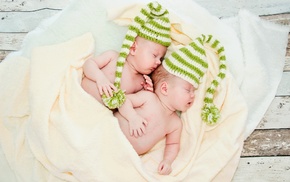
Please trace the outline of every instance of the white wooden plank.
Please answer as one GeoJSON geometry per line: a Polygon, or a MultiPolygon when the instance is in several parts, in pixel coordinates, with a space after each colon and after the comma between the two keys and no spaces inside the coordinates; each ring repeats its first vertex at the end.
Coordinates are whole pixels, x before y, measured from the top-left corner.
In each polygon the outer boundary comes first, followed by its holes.
{"type": "Polygon", "coordinates": [[[247,181],[252,182],[289,182],[290,180],[290,158],[289,156],[287,157],[265,157],[245,158],[241,158],[240,161],[238,168],[232,181],[233,182],[243,182],[247,181]]]}
{"type": "Polygon", "coordinates": [[[195,0],[195,2],[196,2],[207,9],[214,15],[218,16],[219,17],[228,17],[237,15],[238,11],[241,9],[247,9],[257,15],[261,15],[278,14],[289,12],[290,8],[290,4],[289,0],[236,0],[195,0]]]}
{"type": "MultiPolygon", "coordinates": [[[[290,6],[289,0],[262,0],[264,1],[259,0],[255,1],[247,0],[230,0],[232,1],[226,0],[196,0],[194,1],[206,8],[212,13],[220,17],[235,16],[240,8],[248,9],[253,12],[260,15],[275,14],[283,13],[285,12],[289,12],[290,6]]],[[[69,3],[69,0],[31,0],[27,1],[19,0],[1,0],[1,6],[0,11],[23,11],[39,9],[44,8],[51,8],[60,9],[69,3]]]]}
{"type": "Polygon", "coordinates": [[[0,32],[28,32],[32,30],[38,26],[41,21],[54,15],[59,12],[61,11],[59,10],[43,9],[43,10],[31,12],[0,12],[0,19],[1,17],[0,24],[0,32]]]}
{"type": "MultiPolygon", "coordinates": [[[[285,62],[284,71],[290,71],[290,54],[289,56],[287,55],[286,54],[285,62]]],[[[290,53],[290,49],[287,51],[289,51],[289,55],[290,53]]]]}
{"type": "MultiPolygon", "coordinates": [[[[287,14],[279,14],[264,16],[259,16],[263,19],[268,21],[273,22],[284,25],[290,25],[290,15],[289,10],[287,14]]],[[[290,1],[289,2],[290,4],[290,1]]]]}
{"type": "Polygon", "coordinates": [[[248,137],[244,143],[243,150],[241,156],[251,157],[256,156],[290,156],[290,129],[288,128],[286,129],[274,129],[260,130],[256,130],[248,137]]]}
{"type": "Polygon", "coordinates": [[[290,94],[290,72],[284,72],[280,83],[278,87],[276,95],[279,96],[289,96],[290,94]]]}
{"type": "Polygon", "coordinates": [[[10,53],[13,51],[1,51],[0,49],[0,64],[4,58],[10,53]]]}
{"type": "Polygon", "coordinates": [[[26,33],[1,33],[0,31],[0,50],[19,50],[21,47],[21,45],[25,36],[26,36],[26,33]]]}
{"type": "Polygon", "coordinates": [[[275,97],[264,116],[260,123],[257,127],[257,129],[266,129],[285,128],[290,128],[290,96],[286,96],[288,97],[275,97]]]}
{"type": "MultiPolygon", "coordinates": [[[[51,2],[47,0],[41,1],[34,0],[30,1],[22,1],[16,0],[8,2],[3,0],[0,0],[5,2],[6,8],[13,10],[13,7],[16,6],[15,8],[21,10],[16,12],[14,11],[7,11],[3,5],[2,13],[0,9],[0,32],[26,32],[31,30],[35,28],[41,20],[49,17],[57,13],[60,9],[59,7],[65,6],[69,0],[64,0],[60,1],[54,0],[51,2]],[[24,6],[27,6],[29,10],[33,10],[33,12],[22,12],[25,11],[18,8],[23,6],[18,3],[22,4],[24,2],[24,6]],[[54,8],[55,5],[56,9],[42,9],[45,7],[54,8]],[[7,5],[10,3],[10,6],[7,5]]],[[[290,8],[289,0],[279,0],[255,1],[244,2],[238,1],[234,1],[230,3],[226,0],[215,0],[217,1],[209,0],[198,0],[197,2],[204,4],[206,8],[213,11],[217,11],[218,12],[213,14],[221,14],[218,16],[235,16],[239,9],[244,8],[248,9],[254,12],[258,11],[260,15],[264,15],[289,12],[290,8]],[[275,11],[269,11],[266,9],[275,9],[275,11]]],[[[270,18],[271,21],[276,21],[275,19],[276,18],[278,23],[287,24],[289,23],[289,15],[275,16],[274,19],[270,18]]]]}
{"type": "Polygon", "coordinates": [[[32,11],[40,9],[48,8],[55,9],[61,9],[65,7],[69,2],[69,0],[25,0],[0,0],[1,4],[0,9],[0,11],[32,11]]]}

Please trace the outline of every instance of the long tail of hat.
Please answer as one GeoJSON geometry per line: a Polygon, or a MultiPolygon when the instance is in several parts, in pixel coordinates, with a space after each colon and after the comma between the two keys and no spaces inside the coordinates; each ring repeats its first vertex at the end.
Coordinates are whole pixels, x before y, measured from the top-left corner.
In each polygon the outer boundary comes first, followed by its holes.
{"type": "Polygon", "coordinates": [[[169,12],[160,5],[159,3],[155,2],[150,2],[144,7],[143,7],[139,13],[134,19],[132,23],[129,27],[124,39],[117,62],[116,68],[114,85],[118,88],[118,91],[114,92],[112,97],[107,97],[103,93],[102,98],[103,102],[108,108],[113,109],[118,108],[124,103],[126,98],[125,96],[125,92],[124,91],[120,89],[120,86],[123,68],[127,57],[129,53],[130,49],[134,42],[142,26],[146,22],[150,19],[161,16],[168,16],[169,12]]]}
{"type": "Polygon", "coordinates": [[[222,46],[219,40],[214,39],[212,35],[202,35],[201,37],[197,38],[199,42],[203,44],[205,43],[209,45],[216,50],[219,57],[220,64],[219,67],[219,72],[215,79],[212,81],[209,87],[206,92],[204,100],[204,107],[203,105],[201,116],[203,121],[210,125],[212,125],[216,123],[220,117],[220,112],[218,108],[214,105],[213,101],[213,97],[216,90],[222,79],[224,79],[226,75],[226,68],[227,70],[225,51],[223,45],[222,46]]]}

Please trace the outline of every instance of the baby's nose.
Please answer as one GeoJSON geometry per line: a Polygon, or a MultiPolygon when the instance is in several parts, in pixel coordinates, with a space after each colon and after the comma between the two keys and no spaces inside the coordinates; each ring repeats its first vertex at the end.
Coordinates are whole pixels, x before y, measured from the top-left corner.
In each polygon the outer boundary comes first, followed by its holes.
{"type": "Polygon", "coordinates": [[[157,65],[160,65],[161,64],[161,60],[159,59],[157,59],[156,62],[157,65]]]}
{"type": "Polygon", "coordinates": [[[192,93],[191,94],[191,98],[193,98],[194,100],[195,96],[194,92],[192,93]]]}

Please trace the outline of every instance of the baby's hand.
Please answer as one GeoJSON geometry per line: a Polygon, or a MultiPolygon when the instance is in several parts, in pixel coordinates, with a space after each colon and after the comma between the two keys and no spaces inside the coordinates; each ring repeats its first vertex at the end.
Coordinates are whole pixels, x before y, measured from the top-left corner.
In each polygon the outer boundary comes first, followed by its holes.
{"type": "Polygon", "coordinates": [[[141,82],[142,87],[143,85],[144,90],[145,90],[153,92],[153,83],[151,79],[148,75],[143,75],[143,76],[145,80],[145,82],[141,82]]]}
{"type": "Polygon", "coordinates": [[[142,117],[138,115],[137,118],[134,119],[134,121],[129,121],[129,125],[130,133],[131,136],[140,137],[144,134],[146,134],[146,130],[145,126],[146,127],[148,123],[147,120],[142,117]]]}
{"type": "Polygon", "coordinates": [[[112,97],[113,95],[113,91],[116,91],[117,89],[113,83],[111,83],[105,76],[101,78],[99,78],[97,79],[96,84],[100,95],[102,96],[104,94],[108,97],[112,97]]]}
{"type": "Polygon", "coordinates": [[[158,173],[162,175],[167,175],[171,173],[172,171],[171,164],[168,160],[164,160],[160,162],[158,169],[158,173]]]}

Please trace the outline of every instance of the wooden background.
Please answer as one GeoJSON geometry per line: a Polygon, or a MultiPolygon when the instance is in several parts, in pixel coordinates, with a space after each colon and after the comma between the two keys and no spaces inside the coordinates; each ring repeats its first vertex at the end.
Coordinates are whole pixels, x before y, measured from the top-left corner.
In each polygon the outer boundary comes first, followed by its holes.
{"type": "MultiPolygon", "coordinates": [[[[290,36],[289,34],[287,52],[285,56],[285,65],[282,79],[278,89],[276,95],[256,130],[250,136],[245,142],[240,162],[233,181],[237,182],[252,181],[286,182],[290,180],[290,36]]],[[[0,63],[10,52],[20,50],[23,39],[27,33],[32,30],[44,19],[52,16],[62,10],[69,2],[68,0],[0,0],[0,63]]],[[[247,9],[265,19],[269,21],[290,26],[290,0],[206,0],[195,0],[201,5],[210,11],[214,15],[221,18],[235,16],[241,8],[247,9]]]]}

